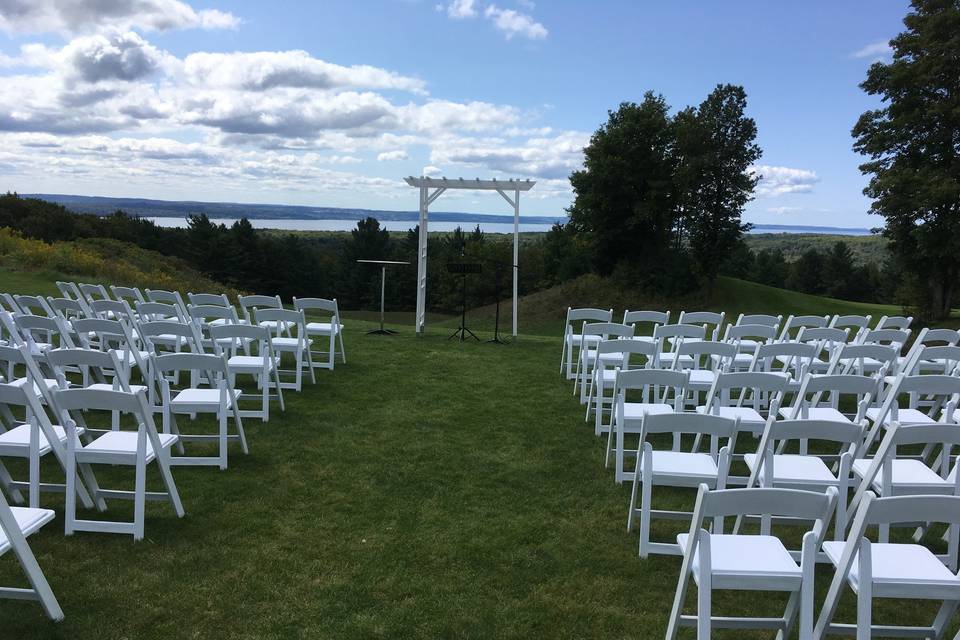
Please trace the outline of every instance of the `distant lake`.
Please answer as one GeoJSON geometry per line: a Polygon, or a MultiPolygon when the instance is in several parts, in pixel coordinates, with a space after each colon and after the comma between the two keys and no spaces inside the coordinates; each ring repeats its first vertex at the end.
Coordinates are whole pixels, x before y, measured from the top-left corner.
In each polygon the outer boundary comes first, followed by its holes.
{"type": "MultiPolygon", "coordinates": [[[[357,228],[357,220],[313,219],[248,219],[254,228],[305,231],[349,231],[357,228]]],[[[479,224],[482,231],[490,233],[513,233],[513,225],[507,223],[466,223],[431,221],[428,225],[429,231],[453,231],[459,226],[465,230],[472,230],[479,224]]],[[[391,231],[406,231],[416,226],[418,221],[400,221],[380,220],[380,226],[391,231]]],[[[174,217],[144,217],[162,227],[186,227],[186,219],[174,217]]],[[[548,232],[551,224],[519,224],[520,232],[548,232]]],[[[232,218],[210,218],[212,223],[230,226],[238,219],[232,218]]]]}

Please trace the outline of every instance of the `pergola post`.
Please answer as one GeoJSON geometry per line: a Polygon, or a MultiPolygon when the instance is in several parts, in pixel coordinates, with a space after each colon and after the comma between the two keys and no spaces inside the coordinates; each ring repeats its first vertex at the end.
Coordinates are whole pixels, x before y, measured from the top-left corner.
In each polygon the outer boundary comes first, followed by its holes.
{"type": "Polygon", "coordinates": [[[513,208],[514,212],[513,282],[512,333],[515,340],[518,334],[519,210],[520,191],[529,191],[536,183],[530,180],[480,180],[468,181],[461,178],[456,180],[440,179],[425,177],[416,178],[411,176],[404,180],[410,186],[419,188],[420,195],[419,216],[417,300],[415,327],[416,335],[422,335],[425,331],[428,235],[428,214],[429,206],[448,189],[496,190],[513,208]],[[511,191],[513,197],[507,194],[507,190],[511,191]]]}

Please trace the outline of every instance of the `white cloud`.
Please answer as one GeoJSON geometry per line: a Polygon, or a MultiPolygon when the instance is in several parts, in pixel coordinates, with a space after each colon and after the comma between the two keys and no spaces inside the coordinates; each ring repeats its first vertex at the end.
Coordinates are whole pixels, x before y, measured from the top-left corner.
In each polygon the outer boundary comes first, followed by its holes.
{"type": "Polygon", "coordinates": [[[443,173],[441,169],[433,165],[429,165],[422,168],[421,174],[422,176],[431,177],[443,177],[442,174],[443,173]]]}
{"type": "Polygon", "coordinates": [[[893,53],[888,41],[884,40],[865,45],[853,53],[852,56],[856,58],[887,58],[893,53]]]}
{"type": "Polygon", "coordinates": [[[368,65],[341,66],[318,59],[301,50],[292,51],[241,53],[196,53],[188,55],[183,62],[184,73],[189,83],[208,88],[228,88],[252,91],[266,91],[282,87],[295,88],[330,89],[340,88],[398,90],[420,93],[425,93],[425,83],[420,79],[409,77],[368,65]]]}
{"type": "Polygon", "coordinates": [[[409,157],[408,153],[404,150],[393,150],[380,153],[377,157],[377,162],[407,160],[409,157]]]}
{"type": "Polygon", "coordinates": [[[802,210],[802,207],[792,206],[781,206],[779,207],[771,207],[766,209],[767,212],[772,213],[779,215],[783,215],[796,212],[802,210]]]}
{"type": "Polygon", "coordinates": [[[589,134],[570,131],[551,137],[533,138],[509,141],[498,138],[480,139],[476,138],[450,137],[439,139],[433,145],[430,159],[433,163],[448,165],[452,164],[498,172],[518,177],[536,177],[565,180],[571,172],[581,168],[583,161],[583,148],[589,141],[589,134]]]}
{"type": "Polygon", "coordinates": [[[44,33],[48,32],[73,33],[106,29],[136,29],[146,31],[159,31],[194,28],[212,29],[235,28],[240,24],[240,19],[229,13],[216,10],[197,10],[181,0],[0,0],[0,30],[10,33],[44,33]]]}
{"type": "Polygon", "coordinates": [[[756,189],[757,195],[761,197],[774,197],[792,193],[809,193],[820,179],[814,171],[780,166],[762,165],[756,165],[749,168],[753,173],[762,175],[756,189]]]}
{"type": "Polygon", "coordinates": [[[134,81],[148,76],[157,71],[164,60],[165,55],[134,32],[112,34],[111,36],[95,35],[75,39],[54,56],[60,63],[69,68],[69,73],[86,82],[95,83],[106,80],[134,81]]]}
{"type": "Polygon", "coordinates": [[[518,35],[533,40],[545,39],[549,33],[544,25],[536,21],[529,15],[508,9],[501,9],[494,5],[489,5],[483,14],[493,22],[494,26],[510,39],[518,35]]]}
{"type": "Polygon", "coordinates": [[[462,19],[475,17],[477,13],[474,0],[453,0],[446,6],[446,11],[448,16],[453,19],[462,19]]]}

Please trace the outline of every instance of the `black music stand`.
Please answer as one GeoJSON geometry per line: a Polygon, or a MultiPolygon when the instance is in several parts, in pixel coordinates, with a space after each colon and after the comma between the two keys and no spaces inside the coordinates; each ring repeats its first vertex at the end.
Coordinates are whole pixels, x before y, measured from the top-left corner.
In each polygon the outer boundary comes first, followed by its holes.
{"type": "Polygon", "coordinates": [[[385,278],[387,265],[408,265],[410,262],[379,260],[362,260],[357,260],[358,263],[373,264],[377,264],[381,266],[381,284],[380,325],[379,329],[374,329],[367,332],[368,334],[389,335],[393,335],[398,333],[394,330],[384,328],[385,302],[385,278]]]}
{"type": "Polygon", "coordinates": [[[461,321],[460,325],[456,331],[448,337],[448,340],[458,336],[460,342],[464,342],[468,335],[479,342],[479,338],[467,327],[465,322],[466,314],[467,295],[466,290],[466,278],[468,274],[476,274],[482,272],[482,264],[473,262],[452,262],[447,264],[447,272],[454,274],[461,275],[462,279],[461,284],[462,292],[461,315],[461,321]]]}
{"type": "Polygon", "coordinates": [[[498,261],[494,262],[495,276],[495,293],[496,297],[495,316],[495,329],[494,336],[490,339],[485,341],[486,343],[509,344],[499,336],[499,320],[501,295],[501,279],[504,263],[498,261]]]}

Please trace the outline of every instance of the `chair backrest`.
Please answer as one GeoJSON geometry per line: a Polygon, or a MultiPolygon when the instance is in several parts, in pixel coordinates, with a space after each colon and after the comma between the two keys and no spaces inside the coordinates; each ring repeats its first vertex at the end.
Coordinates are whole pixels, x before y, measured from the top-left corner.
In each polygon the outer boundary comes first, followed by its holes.
{"type": "Polygon", "coordinates": [[[27,314],[51,317],[55,315],[47,300],[43,296],[25,295],[14,295],[13,297],[21,311],[27,314]]]}
{"type": "Polygon", "coordinates": [[[251,310],[254,308],[283,308],[282,302],[279,295],[274,296],[260,295],[245,295],[238,298],[239,302],[244,318],[248,322],[252,322],[251,310]]]}
{"type": "Polygon", "coordinates": [[[706,339],[706,330],[703,326],[684,324],[667,324],[656,327],[654,333],[654,339],[658,341],[673,338],[700,340],[706,339]]]}
{"type": "Polygon", "coordinates": [[[180,308],[182,313],[186,316],[186,305],[181,295],[178,291],[173,291],[146,289],[145,294],[149,302],[159,302],[176,305],[180,308]]]}
{"type": "Polygon", "coordinates": [[[196,306],[223,306],[225,307],[232,306],[226,294],[198,293],[187,293],[189,304],[196,306]]]}
{"type": "Polygon", "coordinates": [[[611,339],[607,340],[601,340],[597,345],[597,351],[598,355],[610,354],[614,353],[623,355],[623,359],[616,364],[625,370],[631,366],[631,356],[636,355],[643,356],[645,359],[644,366],[653,366],[656,360],[657,352],[655,345],[653,343],[645,342],[629,339],[611,339]]]}
{"type": "Polygon", "coordinates": [[[721,328],[724,322],[725,316],[725,312],[720,312],[698,311],[692,312],[682,311],[678,320],[678,324],[704,325],[705,331],[709,325],[714,327],[709,336],[710,340],[718,340],[721,328]]]}
{"type": "Polygon", "coordinates": [[[907,342],[911,334],[909,329],[904,330],[896,329],[874,329],[865,331],[861,339],[861,344],[876,344],[894,347],[899,353],[907,342]]]}
{"type": "Polygon", "coordinates": [[[791,339],[796,333],[805,328],[818,328],[827,327],[829,320],[828,316],[800,315],[801,316],[790,315],[783,325],[779,339],[781,341],[786,341],[791,339]]]}
{"type": "Polygon", "coordinates": [[[631,311],[626,309],[623,318],[623,324],[634,324],[651,323],[657,325],[669,324],[670,312],[668,311],[662,312],[658,311],[640,310],[631,311]]]}
{"type": "Polygon", "coordinates": [[[183,312],[178,305],[169,303],[157,302],[145,302],[136,304],[136,311],[142,322],[167,321],[187,322],[188,317],[183,315],[183,312]]]}
{"type": "Polygon", "coordinates": [[[53,343],[57,346],[65,346],[70,347],[74,346],[71,337],[64,327],[62,321],[55,317],[28,315],[18,315],[13,317],[14,322],[24,340],[29,341],[53,343]]]}
{"type": "Polygon", "coordinates": [[[94,300],[111,299],[106,287],[101,284],[81,283],[78,286],[80,291],[87,300],[89,302],[93,302],[94,300]]]}
{"type": "Polygon", "coordinates": [[[735,324],[736,325],[764,325],[776,328],[781,324],[783,319],[781,315],[755,314],[740,314],[735,324]]]}
{"type": "Polygon", "coordinates": [[[229,372],[225,356],[213,354],[187,353],[171,353],[151,356],[152,366],[156,372],[163,374],[179,371],[206,372],[213,373],[221,378],[225,378],[229,372]]]}
{"type": "Polygon", "coordinates": [[[586,336],[599,336],[603,339],[608,339],[612,337],[633,337],[635,330],[634,326],[608,322],[592,323],[586,322],[581,329],[581,335],[586,336]]]}
{"type": "Polygon", "coordinates": [[[110,319],[118,319],[123,318],[124,320],[131,321],[135,318],[129,303],[125,300],[98,299],[90,301],[89,306],[98,317],[110,319]]]}
{"type": "Polygon", "coordinates": [[[571,323],[578,322],[612,322],[613,309],[606,310],[591,308],[568,308],[566,318],[566,324],[568,327],[571,323]]]}
{"type": "Polygon", "coordinates": [[[83,296],[75,282],[56,281],[56,286],[63,296],[70,299],[79,300],[83,298],[83,296]]]}
{"type": "Polygon", "coordinates": [[[155,354],[161,354],[165,352],[164,347],[172,348],[176,352],[180,352],[180,347],[184,345],[193,353],[203,353],[200,329],[193,323],[162,320],[160,321],[143,322],[138,325],[138,333],[143,340],[148,351],[155,354]],[[171,338],[173,338],[173,345],[168,345],[171,338]]]}
{"type": "Polygon", "coordinates": [[[200,325],[205,326],[215,320],[223,320],[230,324],[237,324],[239,320],[235,309],[229,305],[222,306],[218,305],[197,305],[192,303],[188,305],[188,312],[191,319],[200,325]]]}
{"type": "Polygon", "coordinates": [[[912,359],[908,357],[906,367],[903,372],[910,376],[920,373],[919,365],[924,364],[923,370],[929,373],[932,369],[935,373],[949,374],[955,372],[960,364],[960,346],[952,345],[935,345],[933,346],[921,346],[912,359]]]}
{"type": "Polygon", "coordinates": [[[689,373],[684,371],[650,368],[625,370],[618,369],[615,377],[614,396],[617,400],[616,409],[619,415],[624,415],[623,406],[631,392],[636,392],[641,395],[643,402],[659,402],[666,403],[672,401],[675,411],[681,411],[683,402],[689,382],[689,373]]]}
{"type": "Polygon", "coordinates": [[[640,440],[641,448],[648,444],[653,445],[654,442],[647,437],[667,433],[674,435],[674,448],[678,448],[679,440],[677,436],[686,435],[708,436],[710,444],[710,453],[714,460],[718,459],[720,452],[720,440],[726,441],[726,447],[731,454],[735,448],[739,427],[738,420],[713,415],[690,413],[663,413],[645,415],[642,422],[640,440]]]}
{"type": "Polygon", "coordinates": [[[823,406],[824,401],[832,408],[839,410],[843,399],[852,397],[853,405],[857,408],[854,423],[863,420],[867,410],[879,392],[879,380],[874,377],[860,375],[838,374],[812,375],[807,373],[803,378],[789,415],[791,419],[807,419],[809,408],[823,406]]]}
{"type": "MultiPolygon", "coordinates": [[[[751,470],[747,485],[749,488],[758,484],[772,488],[776,474],[776,446],[793,441],[801,443],[801,453],[805,453],[810,441],[839,445],[836,451],[837,455],[847,454],[848,466],[852,460],[852,456],[861,442],[865,429],[865,422],[852,422],[815,419],[798,419],[778,420],[772,414],[768,419],[757,452],[757,462],[751,470]]],[[[849,474],[849,469],[843,468],[844,473],[849,474]]]]}
{"type": "Polygon", "coordinates": [[[775,413],[789,384],[790,379],[789,375],[761,372],[719,372],[715,377],[705,403],[705,412],[719,413],[719,408],[723,406],[751,406],[759,412],[766,401],[771,406],[771,413],[775,413]]]}
{"type": "Polygon", "coordinates": [[[210,326],[209,333],[214,345],[216,354],[223,353],[225,344],[229,346],[230,355],[234,355],[243,340],[257,343],[257,353],[261,356],[272,355],[271,339],[272,335],[269,329],[255,324],[225,324],[210,326]]]}
{"type": "Polygon", "coordinates": [[[895,370],[897,364],[898,350],[892,347],[879,344],[852,344],[848,343],[835,350],[828,369],[827,373],[866,375],[871,372],[867,369],[867,364],[879,364],[881,368],[879,373],[884,375],[895,370]]]}
{"type": "Polygon", "coordinates": [[[673,360],[673,368],[678,369],[685,365],[681,359],[686,356],[692,359],[692,369],[718,370],[722,371],[727,369],[737,353],[736,345],[725,342],[701,340],[687,340],[678,345],[675,352],[678,357],[673,360]]]}
{"type": "Polygon", "coordinates": [[[843,328],[860,329],[868,327],[872,317],[871,315],[834,315],[829,324],[830,328],[843,328]]]}
{"type": "Polygon", "coordinates": [[[92,381],[105,382],[109,379],[107,375],[112,373],[112,380],[118,390],[129,391],[129,373],[119,359],[115,351],[99,351],[87,349],[54,349],[46,353],[46,361],[54,369],[60,388],[65,389],[70,386],[66,377],[68,368],[80,368],[83,378],[83,386],[88,386],[92,381]]]}
{"type": "Polygon", "coordinates": [[[138,415],[142,420],[147,420],[151,413],[147,408],[144,391],[133,392],[118,390],[96,389],[65,389],[56,392],[58,406],[63,410],[68,412],[94,410],[113,411],[138,415]]]}
{"type": "Polygon", "coordinates": [[[75,318],[81,317],[85,317],[87,311],[79,301],[73,299],[62,297],[58,298],[54,297],[50,297],[47,302],[56,316],[62,321],[69,321],[75,318]]]}
{"type": "Polygon", "coordinates": [[[776,339],[778,333],[776,325],[758,324],[743,324],[739,323],[735,325],[728,325],[724,334],[724,341],[738,342],[744,339],[753,339],[762,342],[768,342],[776,339]]]}
{"type": "Polygon", "coordinates": [[[138,303],[146,302],[146,300],[139,288],[113,285],[109,288],[117,300],[124,300],[133,307],[138,303]]]}
{"type": "Polygon", "coordinates": [[[913,321],[913,317],[897,316],[883,316],[877,323],[876,329],[896,329],[905,330],[909,328],[913,321]]]}
{"type": "Polygon", "coordinates": [[[759,344],[754,354],[754,358],[750,367],[750,371],[761,372],[803,372],[811,367],[813,359],[817,356],[820,350],[817,345],[799,342],[772,342],[764,344],[759,344]]]}

